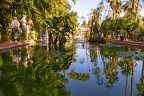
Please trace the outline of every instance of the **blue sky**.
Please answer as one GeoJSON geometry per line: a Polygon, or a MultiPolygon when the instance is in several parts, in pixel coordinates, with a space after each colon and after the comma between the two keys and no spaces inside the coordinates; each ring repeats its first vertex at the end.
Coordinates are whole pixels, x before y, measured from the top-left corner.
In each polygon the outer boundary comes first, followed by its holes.
{"type": "MultiPolygon", "coordinates": [[[[102,0],[76,0],[76,4],[74,5],[72,1],[73,0],[67,0],[69,1],[71,6],[72,6],[72,10],[76,11],[77,13],[78,11],[78,16],[80,17],[79,20],[81,23],[82,21],[81,17],[83,16],[87,19],[86,20],[88,19],[88,15],[86,14],[89,14],[91,11],[91,9],[95,9],[97,6],[98,8],[98,6],[101,1],[102,0]]],[[[144,9],[143,7],[140,13],[143,17],[144,15],[144,9]]],[[[144,8],[144,3],[143,6],[144,8]]]]}

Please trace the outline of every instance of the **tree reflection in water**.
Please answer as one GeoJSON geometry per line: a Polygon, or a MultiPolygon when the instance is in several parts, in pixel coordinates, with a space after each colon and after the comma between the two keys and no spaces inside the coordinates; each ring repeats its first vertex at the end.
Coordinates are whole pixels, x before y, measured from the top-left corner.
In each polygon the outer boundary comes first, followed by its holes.
{"type": "MultiPolygon", "coordinates": [[[[75,52],[75,48],[68,48],[64,49],[52,50],[55,48],[51,48],[51,51],[48,47],[44,47],[37,45],[36,46],[26,47],[22,48],[19,50],[12,51],[3,53],[1,53],[0,58],[0,92],[3,92],[5,96],[67,96],[71,95],[71,90],[67,89],[66,84],[68,84],[68,78],[66,75],[65,77],[66,70],[68,70],[73,61],[77,59],[75,52]],[[27,61],[27,67],[23,66],[25,61],[27,61]],[[32,60],[32,62],[29,61],[32,60]],[[13,58],[16,57],[18,58],[13,58]]],[[[87,56],[83,65],[86,63],[86,69],[90,70],[92,67],[92,71],[83,74],[84,70],[83,72],[82,66],[76,73],[74,69],[69,73],[68,74],[69,77],[75,80],[87,81],[89,82],[83,82],[88,84],[95,80],[95,77],[93,80],[93,75],[95,76],[98,84],[107,88],[104,88],[105,91],[108,88],[113,88],[117,87],[117,84],[121,84],[125,83],[123,88],[125,88],[124,92],[121,92],[122,94],[124,93],[125,96],[129,95],[138,94],[138,96],[142,96],[144,93],[144,75],[144,71],[142,71],[142,74],[139,83],[137,84],[137,90],[135,89],[135,84],[137,77],[136,79],[135,68],[137,67],[136,60],[133,56],[121,56],[121,57],[116,53],[118,52],[122,52],[126,51],[120,48],[109,48],[94,46],[90,46],[95,48],[87,48],[85,55],[87,56]],[[98,49],[96,50],[91,50],[93,49],[98,49]],[[93,74],[90,73],[93,72],[93,74]],[[130,86],[130,88],[127,87],[130,86]]],[[[130,52],[134,50],[130,49],[129,50],[125,50],[130,52]]],[[[142,69],[143,70],[144,70],[144,63],[142,69]]],[[[77,65],[72,68],[78,67],[77,65]]],[[[73,85],[71,86],[76,86],[77,88],[77,85],[73,85]]],[[[69,81],[71,83],[72,80],[69,81]]]]}
{"type": "MultiPolygon", "coordinates": [[[[101,51],[100,50],[99,54],[101,58],[101,62],[102,61],[101,65],[104,65],[104,69],[105,67],[104,71],[108,81],[106,85],[113,85],[117,80],[118,82],[118,78],[117,74],[118,76],[117,68],[120,67],[125,68],[123,67],[128,65],[124,64],[128,62],[132,64],[128,66],[132,66],[131,67],[133,66],[134,59],[130,59],[126,62],[125,63],[125,59],[121,59],[124,57],[119,57],[117,53],[118,52],[122,52],[124,51],[123,48],[120,48],[116,47],[118,48],[112,47],[107,48],[105,47],[100,47],[101,51]],[[105,60],[108,59],[108,61],[105,60]]],[[[133,69],[132,68],[128,70],[123,69],[125,70],[122,71],[123,75],[125,71],[129,73],[127,74],[131,74],[128,72],[133,69]]],[[[97,68],[97,72],[98,70],[100,68],[97,68]]]]}
{"type": "Polygon", "coordinates": [[[74,80],[77,80],[86,81],[90,79],[90,77],[89,73],[78,73],[73,70],[75,69],[72,69],[71,72],[68,73],[68,77],[74,80]]]}
{"type": "MultiPolygon", "coordinates": [[[[122,74],[122,75],[126,77],[126,82],[124,96],[127,96],[128,79],[130,76],[131,78],[131,85],[130,94],[131,96],[133,95],[134,83],[134,73],[135,69],[134,69],[137,65],[136,60],[141,60],[143,55],[141,55],[144,53],[142,52],[141,52],[142,54],[139,54],[138,54],[140,50],[136,48],[137,49],[133,48],[128,48],[127,52],[122,52],[124,51],[123,49],[115,48],[106,48],[102,47],[101,49],[101,53],[105,59],[107,56],[109,59],[108,63],[106,64],[105,65],[105,73],[107,82],[106,85],[105,83],[106,87],[110,87],[118,81],[118,72],[117,70],[119,66],[122,74]],[[117,53],[122,53],[121,56],[123,53],[123,56],[119,57],[117,53]],[[135,52],[132,52],[133,51],[135,52]],[[132,54],[129,54],[130,53],[132,54]]],[[[141,96],[144,94],[144,86],[143,81],[144,83],[143,77],[144,79],[143,72],[142,70],[142,73],[141,79],[139,84],[137,84],[137,88],[139,92],[137,93],[141,96]]],[[[142,69],[143,71],[144,69],[142,69]]]]}
{"type": "Polygon", "coordinates": [[[133,87],[133,83],[134,81],[133,80],[134,76],[133,78],[134,74],[134,67],[136,63],[134,63],[133,57],[123,57],[122,57],[120,62],[119,60],[119,65],[121,69],[122,75],[124,75],[126,78],[125,93],[125,95],[123,96],[126,96],[127,92],[126,94],[128,82],[128,77],[131,76],[131,93],[132,95],[133,87]]]}
{"type": "Polygon", "coordinates": [[[139,84],[136,84],[138,91],[138,95],[136,96],[144,96],[144,61],[143,59],[142,72],[139,84]]]}
{"type": "Polygon", "coordinates": [[[103,65],[102,67],[103,63],[102,57],[100,51],[100,50],[97,46],[96,48],[95,52],[96,50],[96,56],[97,54],[96,58],[97,57],[94,63],[93,73],[95,74],[98,79],[97,83],[100,85],[104,84],[103,83],[103,76],[102,78],[103,70],[103,65]]]}
{"type": "Polygon", "coordinates": [[[100,61],[101,59],[101,65],[103,65],[103,69],[106,77],[105,83],[103,80],[105,86],[108,88],[112,87],[112,85],[116,83],[118,80],[118,74],[117,70],[118,66],[117,64],[118,60],[118,57],[116,53],[118,50],[118,48],[112,48],[114,47],[110,48],[100,47],[100,51],[99,54],[101,58],[100,61]]]}
{"type": "Polygon", "coordinates": [[[58,52],[60,53],[62,57],[59,58],[57,54],[53,55],[53,57],[48,55],[47,53],[51,53],[49,52],[43,51],[41,47],[37,46],[33,46],[31,47],[23,48],[18,51],[18,50],[7,52],[1,54],[3,62],[3,64],[0,69],[2,72],[0,76],[0,88],[4,94],[6,96],[69,96],[70,94],[70,90],[68,90],[65,86],[65,85],[68,81],[61,72],[62,70],[64,71],[68,68],[72,61],[73,52],[74,50],[69,49],[62,52],[58,52]],[[14,60],[14,56],[18,56],[18,58],[22,58],[20,59],[14,60]],[[45,56],[43,52],[47,52],[45,54],[45,56]],[[37,53],[39,55],[34,55],[37,53]],[[19,52],[15,52],[16,51],[17,51],[19,52]]]}

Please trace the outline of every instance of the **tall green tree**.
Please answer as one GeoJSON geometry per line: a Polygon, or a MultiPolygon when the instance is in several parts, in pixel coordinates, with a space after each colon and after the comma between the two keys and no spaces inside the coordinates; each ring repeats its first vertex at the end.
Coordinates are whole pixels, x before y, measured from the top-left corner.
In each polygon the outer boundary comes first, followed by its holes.
{"type": "Polygon", "coordinates": [[[123,6],[124,11],[126,11],[131,13],[135,16],[134,21],[137,22],[138,21],[139,13],[141,7],[140,0],[130,0],[126,2],[123,6]]]}
{"type": "Polygon", "coordinates": [[[110,6],[113,12],[113,19],[115,19],[119,18],[121,13],[122,13],[122,1],[120,0],[108,0],[108,1],[110,4],[110,6]]]}

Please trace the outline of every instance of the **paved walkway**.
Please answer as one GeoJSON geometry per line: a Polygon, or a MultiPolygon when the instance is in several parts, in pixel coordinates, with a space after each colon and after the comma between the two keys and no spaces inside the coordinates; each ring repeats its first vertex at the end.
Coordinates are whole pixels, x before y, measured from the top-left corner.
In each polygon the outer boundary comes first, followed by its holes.
{"type": "Polygon", "coordinates": [[[117,44],[128,45],[142,47],[144,47],[144,42],[132,41],[122,41],[114,39],[105,39],[106,41],[117,44]]]}
{"type": "Polygon", "coordinates": [[[24,46],[37,43],[44,41],[45,40],[38,39],[36,40],[35,40],[27,42],[21,42],[23,41],[19,42],[8,42],[0,43],[0,51],[7,50],[13,48],[24,46]]]}

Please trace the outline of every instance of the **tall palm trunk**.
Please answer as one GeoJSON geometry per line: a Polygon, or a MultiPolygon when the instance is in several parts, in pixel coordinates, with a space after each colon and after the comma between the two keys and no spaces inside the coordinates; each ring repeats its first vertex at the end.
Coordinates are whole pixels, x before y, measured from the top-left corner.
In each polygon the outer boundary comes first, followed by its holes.
{"type": "Polygon", "coordinates": [[[135,22],[137,22],[138,18],[139,13],[138,15],[139,12],[140,2],[140,0],[138,0],[137,6],[136,9],[135,22]]]}
{"type": "Polygon", "coordinates": [[[76,0],[72,0],[74,4],[76,4],[76,0]]]}
{"type": "Polygon", "coordinates": [[[93,38],[92,37],[93,28],[94,24],[94,19],[96,18],[92,17],[91,25],[90,32],[90,38],[89,39],[93,38]]]}
{"type": "Polygon", "coordinates": [[[113,19],[115,19],[119,18],[122,11],[122,1],[120,0],[108,0],[108,1],[110,4],[110,6],[113,12],[113,19]]]}
{"type": "Polygon", "coordinates": [[[133,11],[134,10],[136,9],[135,6],[136,1],[135,0],[131,0],[132,4],[133,11]]]}
{"type": "Polygon", "coordinates": [[[127,96],[127,92],[128,80],[128,76],[126,76],[126,82],[125,89],[124,96],[127,96]]]}
{"type": "Polygon", "coordinates": [[[134,61],[135,62],[133,57],[132,69],[132,73],[131,82],[131,94],[130,92],[131,95],[130,96],[134,95],[133,94],[133,90],[134,80],[134,63],[135,65],[134,61]]]}
{"type": "Polygon", "coordinates": [[[58,36],[56,36],[56,38],[54,40],[53,44],[56,45],[58,41],[58,36]]]}
{"type": "Polygon", "coordinates": [[[52,45],[53,41],[52,33],[51,32],[47,33],[49,34],[49,38],[48,39],[49,45],[52,45]]]}

